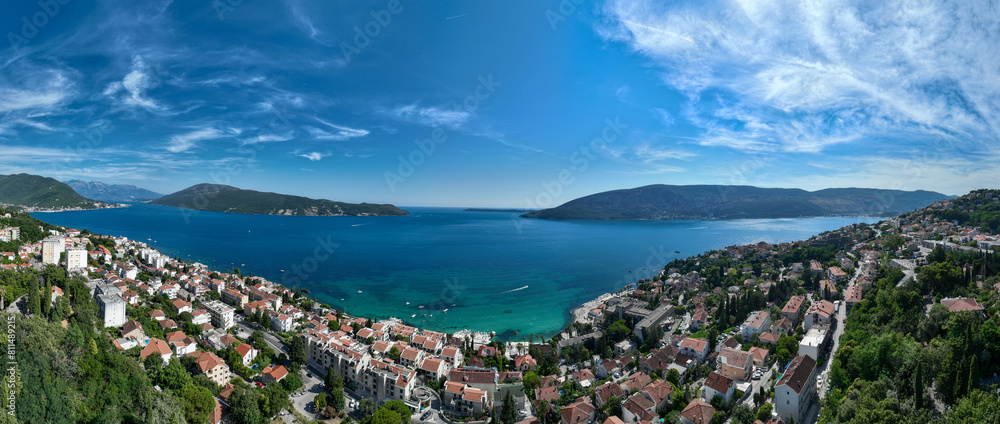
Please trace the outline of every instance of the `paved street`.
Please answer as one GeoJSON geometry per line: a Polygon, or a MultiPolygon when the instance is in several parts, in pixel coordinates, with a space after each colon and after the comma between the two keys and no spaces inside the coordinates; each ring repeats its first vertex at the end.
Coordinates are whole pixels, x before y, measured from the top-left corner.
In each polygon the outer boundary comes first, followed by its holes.
{"type": "Polygon", "coordinates": [[[246,332],[251,335],[254,330],[261,330],[267,343],[275,353],[275,356],[280,353],[287,353],[287,348],[280,339],[268,331],[266,331],[255,324],[248,323],[242,316],[236,318],[236,323],[240,330],[246,332]]]}
{"type": "Polygon", "coordinates": [[[744,403],[754,409],[753,397],[753,393],[756,393],[760,387],[767,387],[770,383],[770,379],[776,367],[772,365],[773,366],[767,369],[767,370],[759,380],[750,380],[751,384],[749,391],[751,393],[744,402],[744,403]]]}
{"type": "Polygon", "coordinates": [[[307,418],[315,418],[318,411],[315,410],[314,400],[317,394],[324,392],[325,388],[319,385],[322,380],[314,373],[312,377],[308,377],[305,370],[301,370],[300,374],[305,388],[303,389],[304,393],[301,395],[290,397],[292,406],[300,413],[307,418]]]}

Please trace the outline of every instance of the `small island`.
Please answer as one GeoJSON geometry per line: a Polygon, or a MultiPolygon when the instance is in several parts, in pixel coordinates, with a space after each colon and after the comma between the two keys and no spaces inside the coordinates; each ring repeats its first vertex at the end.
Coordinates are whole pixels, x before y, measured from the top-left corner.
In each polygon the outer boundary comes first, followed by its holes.
{"type": "Polygon", "coordinates": [[[227,185],[209,184],[199,184],[149,202],[154,205],[167,206],[206,211],[252,214],[300,216],[404,216],[410,213],[391,204],[370,204],[366,203],[354,204],[321,199],[313,199],[305,197],[241,189],[227,185]]]}
{"type": "Polygon", "coordinates": [[[521,214],[533,212],[533,210],[529,209],[513,209],[491,208],[468,208],[463,210],[465,212],[488,212],[511,213],[519,213],[521,214]]]}

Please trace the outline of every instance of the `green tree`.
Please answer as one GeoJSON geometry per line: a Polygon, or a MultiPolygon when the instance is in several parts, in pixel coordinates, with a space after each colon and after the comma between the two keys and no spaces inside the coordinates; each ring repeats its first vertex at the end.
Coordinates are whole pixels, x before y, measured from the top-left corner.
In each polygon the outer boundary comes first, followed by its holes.
{"type": "Polygon", "coordinates": [[[988,394],[980,390],[974,390],[965,397],[959,400],[951,411],[946,414],[946,422],[949,424],[1000,423],[1000,402],[995,395],[988,394]]]}
{"type": "Polygon", "coordinates": [[[267,349],[267,344],[263,333],[259,330],[254,330],[251,334],[247,341],[251,346],[260,351],[267,349]]]}
{"type": "Polygon", "coordinates": [[[184,409],[184,415],[188,422],[192,424],[200,424],[206,422],[208,415],[215,409],[215,402],[212,393],[205,388],[189,383],[182,388],[178,394],[184,409]]]}
{"type": "Polygon", "coordinates": [[[604,404],[602,408],[607,416],[615,416],[621,418],[623,413],[622,411],[621,400],[615,396],[611,396],[608,401],[604,404]]]}
{"type": "Polygon", "coordinates": [[[236,424],[260,424],[263,419],[258,403],[257,394],[252,388],[244,391],[240,390],[234,390],[230,397],[232,407],[231,412],[234,420],[236,424]]]}
{"type": "Polygon", "coordinates": [[[327,406],[327,401],[328,395],[325,393],[319,393],[314,399],[314,405],[317,412],[323,411],[327,406]]]}
{"type": "Polygon", "coordinates": [[[370,424],[403,424],[401,417],[396,413],[391,410],[387,409],[383,407],[378,410],[371,418],[369,421],[370,424]]]}
{"type": "Polygon", "coordinates": [[[680,386],[679,380],[680,376],[678,371],[674,368],[670,368],[666,373],[666,377],[667,381],[673,384],[675,388],[680,386]]]}
{"type": "Polygon", "coordinates": [[[757,412],[756,417],[758,420],[765,421],[769,420],[772,414],[773,406],[771,403],[766,403],[760,407],[757,412]]]}
{"type": "Polygon", "coordinates": [[[262,389],[262,399],[266,400],[260,409],[264,417],[268,417],[276,415],[280,411],[288,407],[288,392],[282,389],[280,385],[271,384],[262,389]]]}
{"type": "Polygon", "coordinates": [[[40,297],[41,309],[42,315],[47,317],[49,316],[51,301],[52,286],[50,282],[46,282],[45,288],[40,297]]]}
{"type": "Polygon", "coordinates": [[[540,378],[538,374],[532,371],[527,371],[523,376],[522,382],[524,387],[530,390],[537,389],[540,382],[540,378]]]}
{"type": "Polygon", "coordinates": [[[393,400],[385,403],[382,408],[390,410],[399,415],[403,424],[407,424],[411,422],[410,421],[411,412],[408,406],[401,401],[397,400],[393,400]]]}
{"type": "Polygon", "coordinates": [[[398,347],[394,345],[391,348],[387,355],[388,357],[394,361],[398,361],[401,354],[401,352],[398,347]]]}
{"type": "Polygon", "coordinates": [[[500,422],[504,424],[514,424],[517,419],[517,411],[516,402],[510,390],[509,389],[503,398],[503,403],[500,416],[500,422]]]}
{"type": "Polygon", "coordinates": [[[755,419],[755,415],[748,405],[744,403],[740,403],[733,411],[733,422],[737,424],[752,424],[755,419]]]}
{"type": "Polygon", "coordinates": [[[340,411],[344,410],[346,401],[343,390],[344,382],[343,378],[331,366],[328,370],[325,380],[326,389],[330,392],[330,396],[329,405],[340,411]]]}
{"type": "Polygon", "coordinates": [[[288,347],[289,351],[289,359],[292,363],[300,366],[306,362],[306,355],[303,342],[301,338],[297,336],[293,337],[288,347]]]}
{"type": "MultiPolygon", "coordinates": [[[[172,357],[165,367],[159,372],[157,382],[162,388],[173,390],[179,390],[191,383],[191,378],[189,374],[180,363],[176,357],[172,357]]],[[[158,359],[159,357],[151,354],[158,359]]]]}
{"type": "Polygon", "coordinates": [[[371,418],[376,412],[376,407],[373,399],[369,398],[365,398],[360,400],[358,410],[360,414],[363,418],[371,418]]]}
{"type": "Polygon", "coordinates": [[[28,287],[28,295],[29,293],[27,308],[29,313],[33,315],[38,315],[41,311],[41,304],[39,291],[39,287],[37,278],[32,278],[30,283],[28,287]]]}

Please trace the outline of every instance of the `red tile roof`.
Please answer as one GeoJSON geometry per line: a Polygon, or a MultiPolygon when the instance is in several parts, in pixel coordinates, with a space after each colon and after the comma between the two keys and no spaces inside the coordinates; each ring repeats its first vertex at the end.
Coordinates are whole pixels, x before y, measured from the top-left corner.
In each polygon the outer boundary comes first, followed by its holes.
{"type": "Polygon", "coordinates": [[[696,424],[709,424],[714,416],[715,408],[699,398],[694,398],[684,409],[681,413],[682,417],[696,424]]]}

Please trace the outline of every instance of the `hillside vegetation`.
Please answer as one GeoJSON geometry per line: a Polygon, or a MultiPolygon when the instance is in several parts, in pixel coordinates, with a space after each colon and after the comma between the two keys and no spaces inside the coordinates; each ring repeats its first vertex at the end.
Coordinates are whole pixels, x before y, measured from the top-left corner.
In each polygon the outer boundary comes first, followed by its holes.
{"type": "Polygon", "coordinates": [[[718,218],[726,219],[743,218],[779,218],[858,215],[875,216],[911,211],[950,197],[940,193],[925,191],[909,191],[849,188],[826,189],[812,192],[798,189],[763,188],[748,186],[701,185],[684,186],[665,185],[652,185],[637,188],[617,190],[599,193],[573,200],[557,207],[528,213],[524,217],[551,219],[594,219],[605,220],[628,219],[695,219],[718,218]]]}
{"type": "Polygon", "coordinates": [[[93,209],[108,206],[102,202],[87,199],[79,194],[66,184],[51,178],[27,174],[15,174],[17,175],[0,176],[0,204],[26,208],[47,209],[59,209],[70,208],[93,209]]]}
{"type": "Polygon", "coordinates": [[[363,203],[355,204],[274,193],[240,189],[233,186],[209,184],[199,184],[149,202],[158,205],[208,211],[253,214],[321,216],[393,216],[408,215],[409,213],[392,205],[363,203]]]}

